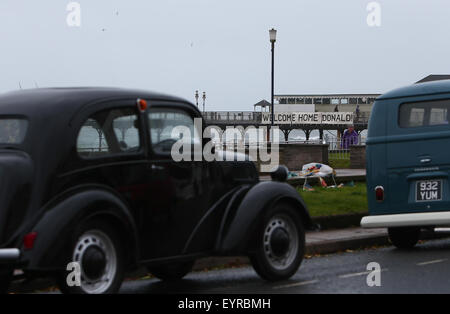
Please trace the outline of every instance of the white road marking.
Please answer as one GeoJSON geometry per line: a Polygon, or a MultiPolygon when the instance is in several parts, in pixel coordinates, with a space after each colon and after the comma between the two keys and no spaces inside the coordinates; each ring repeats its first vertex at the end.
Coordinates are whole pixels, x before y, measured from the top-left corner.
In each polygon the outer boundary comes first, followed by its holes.
{"type": "Polygon", "coordinates": [[[445,261],[447,259],[438,259],[436,260],[428,261],[415,264],[418,266],[422,266],[438,263],[445,261]]]}
{"type": "Polygon", "coordinates": [[[313,284],[318,282],[318,280],[313,280],[309,281],[298,282],[290,284],[289,284],[277,286],[274,286],[273,289],[277,289],[288,288],[300,286],[311,284],[313,284]]]}
{"type": "MultiPolygon", "coordinates": [[[[371,273],[372,272],[374,271],[367,271],[363,272],[353,273],[337,276],[342,279],[354,277],[359,276],[367,275],[371,273]]],[[[381,269],[380,272],[383,272],[389,270],[387,269],[381,269]]]]}

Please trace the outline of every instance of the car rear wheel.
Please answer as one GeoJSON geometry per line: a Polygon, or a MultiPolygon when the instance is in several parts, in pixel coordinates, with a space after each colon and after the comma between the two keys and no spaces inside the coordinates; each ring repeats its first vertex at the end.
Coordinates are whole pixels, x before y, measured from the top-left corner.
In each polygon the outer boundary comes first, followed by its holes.
{"type": "Polygon", "coordinates": [[[174,281],[182,279],[186,275],[191,271],[195,261],[190,261],[188,262],[172,263],[164,265],[153,267],[148,267],[148,271],[153,275],[159,279],[166,281],[174,281]]]}
{"type": "Polygon", "coordinates": [[[67,260],[77,263],[79,272],[79,277],[74,277],[74,269],[64,272],[58,279],[58,284],[62,293],[93,294],[106,294],[118,292],[123,280],[125,267],[123,246],[115,230],[110,225],[98,220],[84,222],[75,234],[70,255],[67,260]],[[75,279],[79,279],[78,284],[75,279]]]}
{"type": "Polygon", "coordinates": [[[266,213],[262,225],[257,232],[256,239],[256,252],[249,257],[256,272],[264,279],[271,281],[284,280],[289,278],[296,273],[303,259],[305,251],[305,237],[304,228],[300,216],[294,207],[287,203],[279,203],[266,213]]]}
{"type": "Polygon", "coordinates": [[[4,270],[0,270],[0,294],[4,294],[7,293],[9,287],[12,279],[13,273],[14,272],[10,269],[2,269],[4,270]]]}
{"type": "Polygon", "coordinates": [[[414,247],[417,243],[419,239],[420,235],[420,228],[414,227],[400,227],[396,228],[388,228],[389,239],[393,245],[400,249],[410,249],[414,247]]]}

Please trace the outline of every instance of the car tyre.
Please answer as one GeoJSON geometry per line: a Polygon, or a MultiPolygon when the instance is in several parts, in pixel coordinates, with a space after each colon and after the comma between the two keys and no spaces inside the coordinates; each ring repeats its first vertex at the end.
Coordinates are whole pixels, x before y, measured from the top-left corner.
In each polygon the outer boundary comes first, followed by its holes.
{"type": "Polygon", "coordinates": [[[410,249],[414,247],[417,243],[419,239],[420,235],[420,228],[414,227],[398,227],[396,228],[388,228],[388,233],[391,243],[395,246],[400,249],[410,249]]]}
{"type": "Polygon", "coordinates": [[[286,280],[296,273],[303,259],[305,252],[305,233],[303,223],[297,210],[290,203],[279,203],[265,213],[262,223],[256,234],[256,252],[249,257],[253,267],[259,276],[266,280],[271,281],[286,280]]]}
{"type": "Polygon", "coordinates": [[[190,272],[191,272],[195,261],[190,261],[188,262],[177,263],[173,263],[152,267],[148,267],[148,271],[155,277],[164,281],[175,281],[180,280],[190,272]]]}
{"type": "MultiPolygon", "coordinates": [[[[78,262],[80,273],[81,285],[77,285],[69,286],[67,282],[69,277],[73,271],[73,269],[65,271],[57,277],[57,282],[61,292],[68,294],[110,294],[118,292],[123,281],[125,270],[125,260],[123,244],[114,228],[110,225],[102,221],[96,220],[93,220],[82,223],[75,233],[73,239],[70,253],[66,260],[70,262],[78,262]]],[[[71,279],[75,278],[72,275],[71,279]]]]}

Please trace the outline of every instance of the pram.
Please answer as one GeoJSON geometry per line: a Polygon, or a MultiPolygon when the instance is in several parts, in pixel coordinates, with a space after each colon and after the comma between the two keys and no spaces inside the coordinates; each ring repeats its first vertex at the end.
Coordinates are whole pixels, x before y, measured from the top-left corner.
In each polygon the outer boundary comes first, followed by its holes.
{"type": "Polygon", "coordinates": [[[334,169],[327,165],[319,163],[310,163],[303,165],[302,170],[299,175],[304,176],[305,180],[303,185],[303,189],[305,190],[308,184],[307,183],[308,178],[313,177],[318,177],[323,187],[327,186],[326,185],[325,181],[322,179],[327,177],[331,177],[334,183],[334,186],[337,186],[335,178],[336,173],[334,169]]]}

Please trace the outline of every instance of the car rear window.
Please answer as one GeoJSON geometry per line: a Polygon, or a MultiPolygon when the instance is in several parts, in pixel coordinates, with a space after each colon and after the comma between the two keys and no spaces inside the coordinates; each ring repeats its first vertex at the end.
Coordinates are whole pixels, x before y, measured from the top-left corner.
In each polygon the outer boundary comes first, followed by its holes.
{"type": "Polygon", "coordinates": [[[28,126],[28,122],[26,119],[12,118],[0,118],[0,144],[20,144],[24,141],[28,126]]]}
{"type": "Polygon", "coordinates": [[[87,119],[80,129],[77,140],[77,150],[79,154],[84,157],[99,157],[122,153],[134,153],[138,152],[141,146],[139,129],[138,116],[135,109],[127,108],[110,109],[97,112],[87,119]]]}
{"type": "Polygon", "coordinates": [[[409,128],[429,126],[444,125],[449,124],[450,116],[450,100],[439,100],[435,101],[426,101],[410,103],[404,103],[400,105],[399,112],[399,126],[403,128],[409,128]]]}

